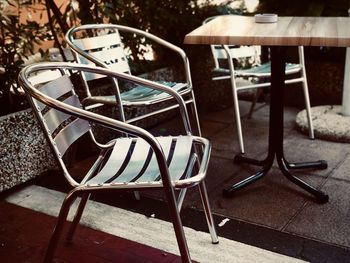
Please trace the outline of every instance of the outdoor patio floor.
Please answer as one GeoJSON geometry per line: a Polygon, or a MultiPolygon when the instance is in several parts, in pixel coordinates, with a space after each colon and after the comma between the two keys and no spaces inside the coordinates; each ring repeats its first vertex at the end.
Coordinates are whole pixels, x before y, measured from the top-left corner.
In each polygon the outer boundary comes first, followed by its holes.
{"type": "MultiPolygon", "coordinates": [[[[349,222],[350,214],[350,144],[319,140],[310,140],[307,135],[302,134],[296,129],[295,119],[298,109],[286,107],[284,115],[284,150],[286,159],[291,162],[300,162],[322,160],[327,160],[328,168],[324,170],[293,170],[294,174],[329,195],[329,202],[325,204],[318,204],[313,197],[283,176],[276,163],[266,176],[256,182],[237,192],[230,198],[224,198],[222,194],[223,189],[257,172],[261,168],[257,166],[245,164],[237,164],[233,162],[234,156],[239,153],[236,128],[233,124],[234,120],[233,109],[213,113],[201,117],[202,129],[205,137],[209,138],[213,146],[212,156],[206,182],[213,212],[217,215],[246,224],[249,237],[235,237],[243,242],[288,255],[314,262],[350,262],[350,226],[349,222]],[[259,236],[261,230],[265,237],[259,236]]],[[[245,117],[251,104],[241,101],[242,125],[246,156],[262,160],[266,157],[268,142],[269,106],[258,107],[251,119],[245,117]]],[[[197,195],[190,193],[187,199],[186,206],[196,209],[202,209],[197,195]]],[[[225,233],[225,226],[218,232],[225,233]]],[[[226,231],[241,231],[232,229],[226,231]]]]}
{"type": "MultiPolygon", "coordinates": [[[[313,197],[286,179],[275,165],[265,177],[243,189],[230,198],[224,198],[221,193],[224,188],[254,173],[260,168],[252,165],[234,163],[233,158],[238,152],[238,145],[232,109],[200,116],[203,133],[213,144],[212,156],[206,181],[209,196],[219,236],[299,259],[312,262],[350,262],[350,171],[350,144],[318,140],[310,140],[307,135],[302,134],[295,128],[295,117],[299,110],[292,108],[285,108],[285,116],[284,149],[287,160],[293,162],[311,161],[323,159],[328,162],[328,169],[295,171],[298,176],[329,195],[329,202],[325,204],[317,204],[313,197]]],[[[166,206],[162,192],[155,193],[141,192],[141,201],[136,201],[132,193],[117,194],[112,197],[105,195],[94,196],[93,200],[160,219],[169,221],[166,206]]],[[[269,107],[258,105],[252,119],[242,118],[243,133],[247,156],[262,159],[266,156],[267,150],[268,123],[269,107]]],[[[190,190],[185,199],[182,214],[184,226],[206,232],[207,230],[199,198],[199,192],[190,190]]],[[[30,183],[61,191],[67,191],[68,187],[60,178],[51,174],[40,178],[30,183]]],[[[181,123],[179,119],[175,118],[151,129],[153,133],[158,135],[177,134],[181,123]]],[[[246,102],[241,102],[242,112],[247,112],[250,104],[246,102]]],[[[77,171],[85,165],[86,160],[76,167],[77,171]]],[[[231,262],[236,262],[233,249],[231,262]]],[[[153,262],[171,262],[169,261],[158,261],[153,262]]],[[[175,255],[173,260],[178,260],[175,255]]]]}

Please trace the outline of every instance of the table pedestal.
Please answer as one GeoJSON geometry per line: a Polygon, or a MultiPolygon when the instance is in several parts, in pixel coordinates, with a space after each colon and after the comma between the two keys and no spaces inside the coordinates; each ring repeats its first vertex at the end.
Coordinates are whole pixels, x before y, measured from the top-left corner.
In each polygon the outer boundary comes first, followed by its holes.
{"type": "Polygon", "coordinates": [[[283,99],[284,95],[285,65],[286,59],[285,60],[286,47],[273,46],[271,49],[271,97],[270,112],[269,135],[268,156],[263,160],[257,160],[246,157],[242,155],[237,155],[235,158],[235,162],[243,162],[255,165],[262,166],[262,169],[255,174],[223,190],[223,195],[226,197],[230,197],[236,191],[256,181],[266,175],[272,166],[275,158],[282,173],[285,176],[291,181],[308,192],[315,196],[318,203],[326,203],[328,200],[328,195],[310,185],[293,175],[289,170],[296,169],[303,169],[307,168],[320,169],[327,169],[327,162],[323,160],[311,162],[299,163],[290,163],[286,161],[283,151],[283,113],[284,103],[283,99]]]}

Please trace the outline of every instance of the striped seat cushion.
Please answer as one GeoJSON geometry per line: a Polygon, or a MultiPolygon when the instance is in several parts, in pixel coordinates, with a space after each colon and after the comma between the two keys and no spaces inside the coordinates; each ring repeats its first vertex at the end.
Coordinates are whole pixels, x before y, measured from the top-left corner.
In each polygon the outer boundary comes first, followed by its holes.
{"type": "MultiPolygon", "coordinates": [[[[161,179],[156,157],[153,151],[145,140],[138,138],[121,138],[116,141],[108,159],[98,173],[86,183],[90,185],[95,184],[99,185],[104,184],[126,183],[135,182],[157,182],[161,183],[161,179]]],[[[170,136],[166,137],[156,137],[161,146],[165,157],[167,161],[169,171],[172,182],[186,177],[187,171],[190,167],[189,166],[192,149],[192,136],[185,136],[173,137],[170,136]]]]}
{"type": "MultiPolygon", "coordinates": [[[[271,62],[268,62],[261,65],[247,69],[235,70],[236,75],[241,76],[252,76],[256,75],[257,76],[262,75],[271,74],[271,62]]],[[[286,73],[289,74],[299,72],[301,68],[299,64],[287,63],[286,64],[286,73]]]]}
{"type": "MultiPolygon", "coordinates": [[[[171,96],[164,92],[140,85],[138,85],[133,88],[127,91],[121,93],[121,97],[124,105],[132,105],[136,103],[149,104],[159,100],[162,100],[171,96]]],[[[109,105],[117,103],[114,95],[110,95],[108,96],[95,96],[89,97],[84,100],[84,104],[95,103],[100,103],[109,105]]],[[[186,93],[190,91],[190,89],[186,83],[164,82],[157,82],[167,86],[180,93],[186,93]]]]}

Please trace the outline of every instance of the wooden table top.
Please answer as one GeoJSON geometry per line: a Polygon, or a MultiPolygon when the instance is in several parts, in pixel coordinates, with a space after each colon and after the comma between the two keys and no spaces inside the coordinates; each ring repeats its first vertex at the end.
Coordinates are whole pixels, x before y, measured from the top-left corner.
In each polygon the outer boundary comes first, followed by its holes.
{"type": "Polygon", "coordinates": [[[305,46],[322,46],[345,47],[350,47],[350,17],[278,17],[277,23],[255,23],[254,17],[229,15],[225,15],[217,18],[198,28],[185,36],[184,44],[224,44],[247,45],[305,46]]]}

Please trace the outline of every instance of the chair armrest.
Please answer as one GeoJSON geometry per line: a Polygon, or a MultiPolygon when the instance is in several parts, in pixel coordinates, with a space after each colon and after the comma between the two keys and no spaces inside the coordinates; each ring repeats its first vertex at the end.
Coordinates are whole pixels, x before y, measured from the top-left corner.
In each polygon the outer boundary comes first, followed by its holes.
{"type": "Polygon", "coordinates": [[[196,150],[200,150],[202,154],[201,153],[202,156],[199,169],[196,175],[185,179],[181,179],[181,184],[177,184],[177,188],[178,186],[180,188],[198,184],[198,182],[200,182],[205,178],[207,171],[208,168],[211,151],[211,144],[209,140],[205,138],[196,136],[192,136],[193,141],[200,144],[201,148],[196,150]]]}
{"type": "MultiPolygon", "coordinates": [[[[179,105],[180,111],[185,127],[187,134],[191,136],[191,131],[187,109],[184,101],[181,95],[172,89],[164,85],[145,79],[130,75],[125,73],[117,72],[105,68],[101,68],[82,64],[62,62],[52,62],[48,63],[42,62],[44,63],[38,63],[25,67],[21,72],[19,76],[19,80],[23,87],[27,87],[27,91],[34,97],[45,103],[50,102],[48,105],[57,109],[56,103],[63,107],[71,110],[73,112],[67,112],[74,115],[75,110],[77,114],[76,116],[84,118],[84,116],[87,111],[82,111],[73,107],[60,102],[51,98],[50,98],[34,88],[31,84],[28,79],[31,73],[39,71],[59,68],[62,69],[74,71],[76,70],[90,72],[100,74],[117,79],[121,79],[125,81],[131,82],[165,92],[174,98],[179,105]]],[[[133,126],[122,122],[115,122],[111,128],[116,128],[120,126],[121,131],[133,134],[133,126]]],[[[95,118],[100,115],[92,115],[95,118]]],[[[135,135],[139,132],[138,128],[135,135]]],[[[97,123],[99,118],[96,118],[97,123]]],[[[91,119],[92,122],[95,119],[91,119]]]]}

